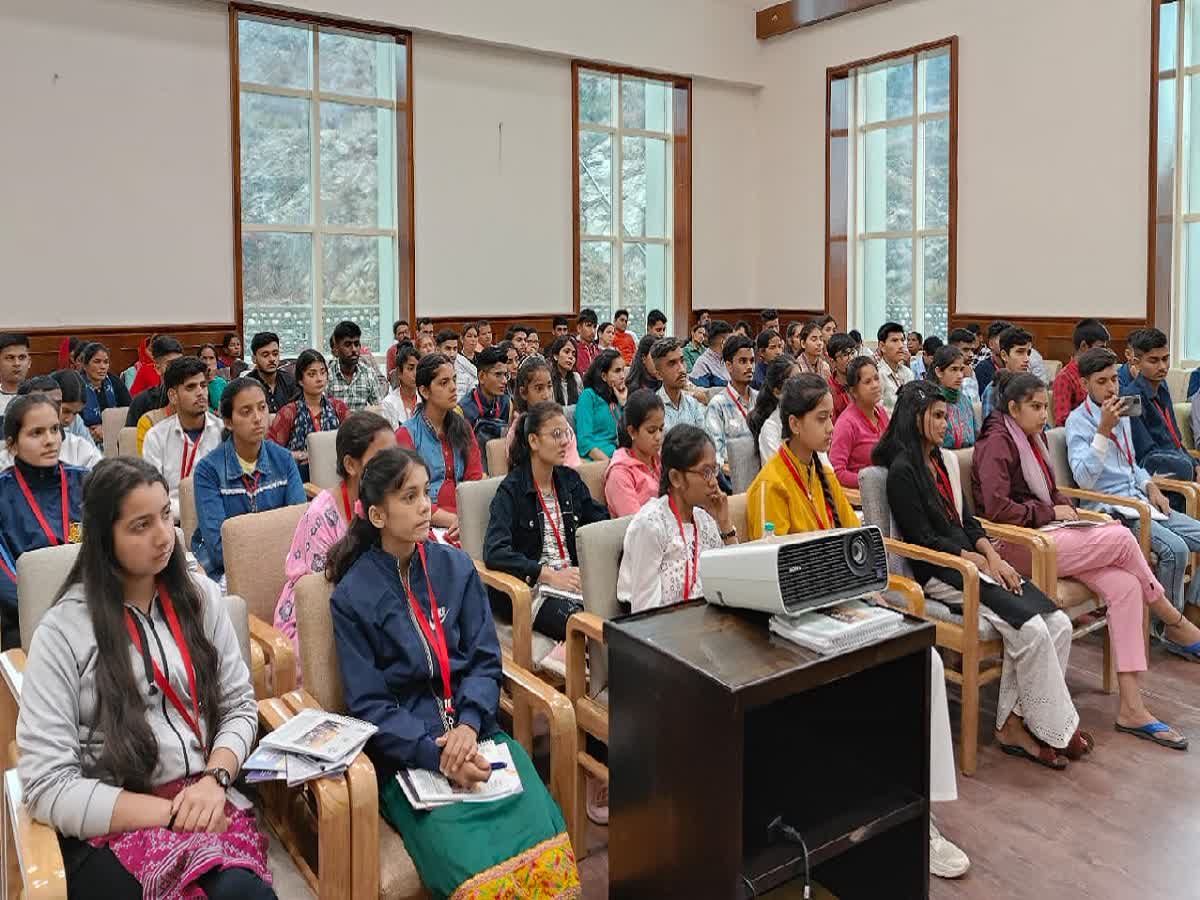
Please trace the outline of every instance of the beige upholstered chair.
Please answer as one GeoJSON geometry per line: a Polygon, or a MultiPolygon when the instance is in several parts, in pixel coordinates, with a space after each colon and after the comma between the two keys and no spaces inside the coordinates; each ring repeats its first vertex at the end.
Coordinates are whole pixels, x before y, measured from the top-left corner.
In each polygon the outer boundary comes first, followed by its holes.
{"type": "Polygon", "coordinates": [[[1180,429],[1180,437],[1184,445],[1195,457],[1197,448],[1191,420],[1191,410],[1192,404],[1188,402],[1181,402],[1177,400],[1174,404],[1174,413],[1180,429]]]}
{"type": "Polygon", "coordinates": [[[118,455],[125,456],[140,456],[137,446],[137,428],[125,426],[121,428],[118,434],[117,442],[118,450],[118,455]]]}
{"type": "Polygon", "coordinates": [[[564,414],[572,430],[574,430],[575,424],[575,414],[576,406],[572,404],[563,407],[564,414]]]}
{"type": "Polygon", "coordinates": [[[119,453],[119,432],[124,426],[128,413],[129,407],[118,407],[101,410],[101,422],[103,437],[103,456],[108,457],[116,457],[119,453]]]}
{"type": "Polygon", "coordinates": [[[728,439],[726,446],[726,457],[730,467],[730,478],[734,494],[745,493],[761,468],[757,441],[749,434],[728,439]]]}
{"type": "MultiPolygon", "coordinates": [[[[376,772],[366,755],[361,753],[344,776],[350,795],[351,840],[347,852],[353,883],[343,897],[416,900],[428,897],[400,835],[379,816],[376,772]]],[[[298,582],[296,592],[296,613],[306,688],[268,702],[286,710],[283,719],[306,707],[319,707],[337,712],[344,712],[344,695],[338,664],[330,605],[332,586],[320,575],[307,575],[298,582]]],[[[503,662],[505,692],[531,706],[549,722],[550,762],[550,791],[562,809],[573,838],[574,786],[571,773],[575,751],[575,722],[571,704],[563,696],[505,657],[503,662]]],[[[527,751],[533,752],[530,738],[522,742],[527,751]]]]}
{"type": "Polygon", "coordinates": [[[608,466],[608,461],[584,461],[576,470],[588,488],[593,498],[601,504],[605,504],[604,485],[604,476],[608,466]]]}
{"type": "Polygon", "coordinates": [[[309,457],[309,483],[320,489],[336,488],[340,481],[337,471],[336,431],[322,431],[308,434],[307,445],[309,457]]]}
{"type": "Polygon", "coordinates": [[[1178,402],[1187,400],[1187,389],[1191,374],[1191,370],[1180,368],[1170,368],[1167,377],[1168,389],[1173,400],[1178,402]]]}
{"type": "Polygon", "coordinates": [[[1046,372],[1046,380],[1048,385],[1053,384],[1054,380],[1063,366],[1060,360],[1044,359],[1044,363],[1046,372]]]}
{"type": "Polygon", "coordinates": [[[181,480],[178,491],[180,518],[179,526],[184,538],[185,547],[190,550],[193,536],[198,526],[198,516],[196,508],[193,478],[190,476],[181,480]]]}
{"type": "Polygon", "coordinates": [[[502,477],[508,473],[507,442],[506,438],[495,438],[486,442],[486,458],[487,474],[491,477],[502,477]]]}

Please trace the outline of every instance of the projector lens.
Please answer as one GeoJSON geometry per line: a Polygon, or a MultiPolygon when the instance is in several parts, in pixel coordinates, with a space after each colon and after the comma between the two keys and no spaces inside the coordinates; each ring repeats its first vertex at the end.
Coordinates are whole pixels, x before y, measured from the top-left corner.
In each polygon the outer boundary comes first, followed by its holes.
{"type": "Polygon", "coordinates": [[[852,569],[859,573],[866,569],[870,558],[870,549],[866,538],[861,534],[854,534],[848,538],[846,550],[847,559],[852,569]]]}

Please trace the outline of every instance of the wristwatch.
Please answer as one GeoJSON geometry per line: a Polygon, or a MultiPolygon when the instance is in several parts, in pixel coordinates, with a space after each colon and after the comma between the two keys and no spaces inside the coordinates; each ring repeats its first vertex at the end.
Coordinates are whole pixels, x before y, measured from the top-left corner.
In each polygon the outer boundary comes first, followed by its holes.
{"type": "Polygon", "coordinates": [[[737,535],[736,527],[731,527],[728,531],[720,533],[719,536],[722,541],[726,541],[733,537],[737,535]]]}
{"type": "Polygon", "coordinates": [[[221,788],[227,791],[231,785],[233,779],[231,773],[227,770],[221,767],[215,767],[204,771],[203,776],[212,776],[221,788]]]}

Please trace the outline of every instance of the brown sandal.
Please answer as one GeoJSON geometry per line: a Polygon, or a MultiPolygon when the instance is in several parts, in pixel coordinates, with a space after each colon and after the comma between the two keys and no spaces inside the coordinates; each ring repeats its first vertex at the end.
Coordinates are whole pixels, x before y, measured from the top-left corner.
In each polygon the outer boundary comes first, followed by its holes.
{"type": "Polygon", "coordinates": [[[1045,746],[1040,746],[1037,755],[1032,754],[1019,745],[999,743],[999,747],[1005,754],[1022,758],[1060,772],[1069,765],[1067,757],[1059,754],[1052,748],[1045,746]]]}
{"type": "Polygon", "coordinates": [[[1078,728],[1071,738],[1067,746],[1060,752],[1074,762],[1093,751],[1095,744],[1095,738],[1089,733],[1078,728]]]}

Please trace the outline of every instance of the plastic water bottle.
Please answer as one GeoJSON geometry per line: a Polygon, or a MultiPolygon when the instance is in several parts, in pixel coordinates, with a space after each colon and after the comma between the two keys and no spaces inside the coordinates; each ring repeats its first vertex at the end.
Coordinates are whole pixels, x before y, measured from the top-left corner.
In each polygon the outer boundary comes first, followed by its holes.
{"type": "Polygon", "coordinates": [[[764,525],[764,529],[762,539],[765,542],[774,542],[778,539],[775,530],[775,526],[773,522],[766,522],[764,525]]]}

